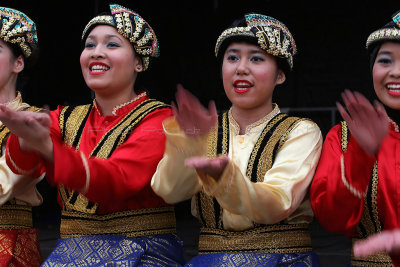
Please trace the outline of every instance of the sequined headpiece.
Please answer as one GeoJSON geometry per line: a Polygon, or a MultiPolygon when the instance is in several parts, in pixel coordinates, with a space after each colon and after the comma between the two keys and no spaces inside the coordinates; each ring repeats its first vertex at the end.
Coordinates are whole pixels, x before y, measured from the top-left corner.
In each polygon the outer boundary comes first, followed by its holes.
{"type": "Polygon", "coordinates": [[[247,14],[245,17],[247,27],[235,27],[226,29],[218,38],[215,49],[215,54],[217,57],[222,43],[231,38],[240,36],[247,37],[253,37],[257,39],[257,42],[260,47],[269,54],[282,58],[286,58],[291,69],[293,66],[293,57],[296,53],[296,45],[293,36],[285,25],[281,22],[271,17],[258,14],[247,14]]]}
{"type": "Polygon", "coordinates": [[[392,16],[392,22],[394,23],[390,23],[386,25],[382,28],[377,30],[370,34],[367,40],[366,44],[366,48],[369,49],[372,45],[382,41],[388,41],[392,40],[396,41],[400,41],[400,10],[392,16]]]}
{"type": "Polygon", "coordinates": [[[23,13],[17,10],[5,7],[0,7],[0,38],[4,41],[8,43],[17,45],[19,47],[26,58],[30,57],[35,48],[36,50],[38,42],[36,26],[34,22],[27,16],[23,13]]]}
{"type": "Polygon", "coordinates": [[[137,54],[141,55],[143,62],[143,70],[146,70],[149,66],[149,57],[159,57],[159,44],[155,33],[148,23],[137,13],[125,7],[115,4],[110,4],[111,15],[100,15],[95,17],[89,21],[84,30],[82,36],[82,40],[85,40],[87,36],[94,27],[98,25],[109,25],[115,27],[120,34],[130,42],[131,42],[137,54]]]}

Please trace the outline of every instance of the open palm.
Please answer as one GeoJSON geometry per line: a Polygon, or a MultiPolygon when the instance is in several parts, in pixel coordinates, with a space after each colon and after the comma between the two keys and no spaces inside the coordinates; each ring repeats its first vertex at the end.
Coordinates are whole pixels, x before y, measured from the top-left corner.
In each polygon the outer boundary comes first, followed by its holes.
{"type": "Polygon", "coordinates": [[[173,103],[172,106],[173,113],[179,125],[186,135],[191,136],[196,136],[206,134],[213,128],[216,126],[217,118],[217,113],[215,105],[213,101],[210,102],[208,109],[203,106],[197,98],[188,91],[184,89],[180,84],[177,88],[176,99],[176,104],[173,103]]]}
{"type": "Polygon", "coordinates": [[[361,93],[356,92],[352,93],[351,91],[347,90],[342,94],[342,98],[347,109],[347,112],[341,104],[337,103],[337,105],[339,112],[346,122],[351,133],[357,141],[360,146],[370,155],[375,155],[378,151],[382,141],[389,131],[389,120],[383,105],[376,101],[375,101],[373,106],[361,93]]]}

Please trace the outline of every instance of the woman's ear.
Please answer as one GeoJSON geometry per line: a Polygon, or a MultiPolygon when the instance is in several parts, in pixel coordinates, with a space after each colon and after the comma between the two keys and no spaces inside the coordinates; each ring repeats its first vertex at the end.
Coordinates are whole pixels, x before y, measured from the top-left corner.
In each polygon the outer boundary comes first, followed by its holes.
{"type": "Polygon", "coordinates": [[[143,62],[141,58],[139,57],[137,57],[135,61],[135,71],[138,72],[142,72],[143,70],[143,62]]]}
{"type": "Polygon", "coordinates": [[[24,69],[24,59],[22,55],[21,55],[17,57],[14,62],[14,66],[13,71],[18,74],[19,73],[24,69]]]}
{"type": "Polygon", "coordinates": [[[286,75],[285,74],[282,70],[278,69],[277,77],[276,82],[277,85],[283,84],[284,83],[286,79],[286,75]]]}

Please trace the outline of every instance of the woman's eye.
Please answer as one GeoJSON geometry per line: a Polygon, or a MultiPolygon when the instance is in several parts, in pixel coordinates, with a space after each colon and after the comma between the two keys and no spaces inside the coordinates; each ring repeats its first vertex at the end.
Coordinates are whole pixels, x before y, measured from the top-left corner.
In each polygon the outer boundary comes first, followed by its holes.
{"type": "Polygon", "coordinates": [[[120,47],[121,45],[115,42],[109,42],[108,44],[107,42],[107,47],[120,47]]]}
{"type": "Polygon", "coordinates": [[[95,44],[92,42],[88,42],[85,44],[85,48],[90,48],[95,47],[95,44]]]}
{"type": "Polygon", "coordinates": [[[232,61],[238,60],[239,58],[235,55],[231,55],[233,54],[227,56],[227,60],[232,61]]]}
{"type": "Polygon", "coordinates": [[[392,60],[391,59],[386,57],[381,57],[383,58],[378,58],[377,61],[377,63],[388,64],[392,63],[392,60]]]}
{"type": "Polygon", "coordinates": [[[262,57],[258,56],[254,56],[250,58],[250,61],[259,62],[265,61],[264,60],[262,57]]]}

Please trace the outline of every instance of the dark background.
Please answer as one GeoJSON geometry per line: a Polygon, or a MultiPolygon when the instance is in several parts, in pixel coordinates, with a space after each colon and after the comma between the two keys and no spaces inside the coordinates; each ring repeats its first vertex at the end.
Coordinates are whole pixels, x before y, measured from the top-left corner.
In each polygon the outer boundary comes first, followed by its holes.
{"type": "MultiPolygon", "coordinates": [[[[121,1],[115,2],[134,10],[147,20],[155,31],[160,42],[161,56],[152,62],[150,69],[139,78],[138,83],[149,91],[151,96],[168,103],[174,99],[176,84],[181,83],[198,97],[205,104],[212,99],[216,101],[218,109],[225,110],[230,106],[224,94],[220,79],[219,67],[214,56],[214,48],[216,40],[221,32],[235,20],[247,12],[255,12],[271,16],[284,22],[293,34],[297,44],[298,52],[294,60],[294,70],[284,85],[276,88],[274,100],[283,110],[311,118],[319,124],[324,135],[340,118],[335,109],[335,102],[340,100],[340,93],[346,88],[363,92],[370,99],[374,98],[369,69],[368,55],[365,50],[365,41],[369,34],[389,21],[393,13],[400,8],[399,1],[250,1],[209,0],[195,1],[121,1]]],[[[83,28],[93,16],[108,9],[108,1],[92,0],[70,1],[35,1],[13,0],[1,1],[0,5],[15,8],[24,12],[37,24],[40,49],[40,57],[35,68],[28,72],[30,80],[23,90],[24,100],[33,105],[40,106],[47,105],[52,109],[61,104],[78,104],[91,102],[91,94],[82,77],[79,62],[82,45],[80,38],[83,28]]],[[[44,198],[43,206],[35,208],[35,224],[42,230],[40,235],[44,257],[54,246],[58,231],[59,209],[56,203],[56,190],[43,181],[38,186],[44,198]]],[[[315,221],[311,226],[315,251],[320,255],[323,266],[343,266],[348,261],[349,243],[344,237],[328,234],[315,221]]],[[[177,206],[178,229],[187,246],[188,258],[195,253],[197,223],[188,215],[189,202],[177,206]]]]}

